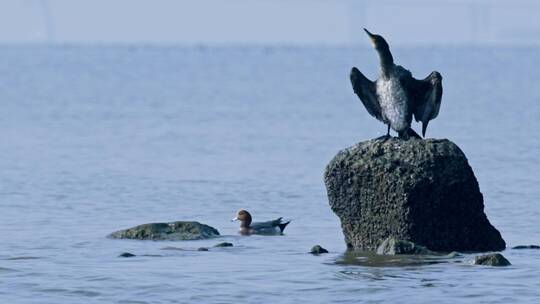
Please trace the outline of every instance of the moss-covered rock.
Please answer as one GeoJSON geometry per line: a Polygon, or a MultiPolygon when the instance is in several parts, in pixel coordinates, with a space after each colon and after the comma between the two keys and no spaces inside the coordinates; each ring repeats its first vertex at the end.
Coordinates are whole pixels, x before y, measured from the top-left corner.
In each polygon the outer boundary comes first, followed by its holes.
{"type": "Polygon", "coordinates": [[[139,225],[128,229],[116,231],[109,235],[110,238],[127,239],[152,240],[196,240],[212,238],[220,235],[216,228],[193,221],[175,221],[177,222],[165,223],[152,223],[139,225]]]}
{"type": "Polygon", "coordinates": [[[508,266],[512,264],[504,257],[504,256],[499,253],[490,253],[492,254],[488,254],[475,257],[474,262],[472,262],[476,265],[495,266],[508,266]]]}
{"type": "Polygon", "coordinates": [[[401,240],[397,240],[392,237],[390,237],[383,241],[381,245],[377,248],[376,253],[380,255],[397,255],[401,254],[408,255],[434,255],[438,253],[432,251],[425,247],[414,243],[409,241],[401,240]]]}
{"type": "Polygon", "coordinates": [[[328,250],[319,245],[316,245],[311,248],[310,253],[313,254],[317,255],[319,254],[328,253],[328,250]]]}
{"type": "Polygon", "coordinates": [[[505,243],[500,234],[490,223],[484,212],[483,197],[473,172],[464,154],[457,145],[448,140],[427,139],[411,139],[406,141],[396,138],[385,140],[371,140],[359,143],[352,147],[339,152],[328,165],[324,175],[330,206],[340,219],[347,246],[351,249],[373,251],[388,237],[411,242],[424,246],[434,251],[497,251],[505,248],[505,243]]]}

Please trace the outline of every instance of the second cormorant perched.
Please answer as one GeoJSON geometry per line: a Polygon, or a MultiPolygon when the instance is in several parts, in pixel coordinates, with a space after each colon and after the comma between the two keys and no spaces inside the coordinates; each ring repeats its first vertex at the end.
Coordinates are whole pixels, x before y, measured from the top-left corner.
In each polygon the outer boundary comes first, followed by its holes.
{"type": "Polygon", "coordinates": [[[388,125],[388,129],[385,138],[390,137],[390,127],[398,132],[400,138],[408,139],[409,136],[420,137],[410,126],[413,114],[416,121],[422,121],[422,135],[425,136],[426,129],[430,120],[437,117],[440,106],[442,94],[442,76],[436,70],[422,80],[413,79],[411,72],[400,66],[395,64],[387,43],[382,36],[373,34],[364,28],[380,58],[380,76],[374,83],[366,78],[357,68],[353,66],[350,77],[353,89],[364,105],[369,113],[377,119],[388,125]]]}

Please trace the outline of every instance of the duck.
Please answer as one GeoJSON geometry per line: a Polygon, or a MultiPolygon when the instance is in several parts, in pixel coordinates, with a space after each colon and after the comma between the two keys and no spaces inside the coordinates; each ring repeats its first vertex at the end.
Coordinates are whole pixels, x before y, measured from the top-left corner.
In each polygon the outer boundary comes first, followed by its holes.
{"type": "Polygon", "coordinates": [[[374,48],[378,54],[380,62],[380,77],[374,82],[365,77],[355,66],[351,69],[350,79],[354,92],[359,98],[370,115],[387,125],[387,134],[382,138],[390,138],[390,127],[398,133],[399,138],[406,139],[411,137],[422,138],[411,128],[412,116],[417,122],[422,121],[422,136],[425,137],[426,130],[430,121],[438,116],[443,92],[442,85],[442,75],[436,71],[431,72],[426,78],[421,80],[415,79],[410,71],[395,63],[388,44],[381,35],[373,34],[364,28],[374,48]]]}
{"type": "Polygon", "coordinates": [[[237,212],[236,217],[230,221],[241,221],[239,233],[243,235],[259,234],[266,235],[272,235],[283,234],[283,232],[286,227],[291,221],[283,221],[282,217],[276,218],[278,219],[262,222],[252,222],[252,215],[247,211],[242,209],[237,212]]]}

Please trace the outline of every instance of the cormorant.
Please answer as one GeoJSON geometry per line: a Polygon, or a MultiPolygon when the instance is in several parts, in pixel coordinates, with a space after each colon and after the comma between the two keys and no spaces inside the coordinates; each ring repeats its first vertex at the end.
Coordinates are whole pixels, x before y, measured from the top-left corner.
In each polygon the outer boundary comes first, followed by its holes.
{"type": "Polygon", "coordinates": [[[440,106],[442,94],[442,76],[435,70],[423,80],[413,78],[411,72],[401,66],[395,64],[387,42],[382,36],[371,33],[364,28],[380,58],[380,76],[374,83],[365,77],[355,66],[351,69],[350,79],[354,90],[370,114],[388,126],[387,134],[382,137],[389,138],[391,128],[398,132],[400,138],[408,139],[410,136],[421,137],[410,127],[413,113],[416,121],[422,121],[422,135],[425,136],[426,129],[430,120],[437,117],[440,106]]]}

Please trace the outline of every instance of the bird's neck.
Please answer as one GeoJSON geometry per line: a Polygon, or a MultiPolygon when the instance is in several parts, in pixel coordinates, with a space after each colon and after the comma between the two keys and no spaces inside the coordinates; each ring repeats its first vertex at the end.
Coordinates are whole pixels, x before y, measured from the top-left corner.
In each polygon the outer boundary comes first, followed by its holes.
{"type": "Polygon", "coordinates": [[[243,228],[249,228],[252,221],[251,218],[248,218],[242,221],[241,222],[241,223],[240,227],[243,228]]]}
{"type": "Polygon", "coordinates": [[[381,74],[383,77],[388,78],[392,69],[394,65],[393,57],[389,49],[381,49],[383,50],[378,50],[379,58],[380,58],[381,74]]]}

